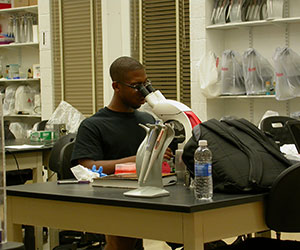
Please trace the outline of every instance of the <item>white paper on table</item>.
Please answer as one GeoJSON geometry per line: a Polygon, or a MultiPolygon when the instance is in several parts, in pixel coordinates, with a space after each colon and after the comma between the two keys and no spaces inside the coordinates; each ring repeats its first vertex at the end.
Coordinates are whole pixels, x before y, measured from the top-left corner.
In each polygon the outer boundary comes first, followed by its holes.
{"type": "Polygon", "coordinates": [[[284,144],[284,145],[280,147],[280,151],[285,154],[285,156],[287,159],[296,161],[300,161],[300,154],[299,154],[297,149],[295,145],[296,144],[284,144]]]}
{"type": "Polygon", "coordinates": [[[13,145],[5,146],[5,149],[30,149],[41,148],[45,146],[43,145],[32,145],[24,144],[22,145],[13,145]]]}

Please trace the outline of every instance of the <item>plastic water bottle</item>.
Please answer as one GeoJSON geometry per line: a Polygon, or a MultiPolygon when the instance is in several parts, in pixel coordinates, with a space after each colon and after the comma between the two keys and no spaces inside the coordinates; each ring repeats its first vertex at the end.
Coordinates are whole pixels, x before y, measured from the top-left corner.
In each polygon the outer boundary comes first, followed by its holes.
{"type": "Polygon", "coordinates": [[[205,200],[211,200],[213,196],[213,192],[212,169],[212,154],[208,147],[207,146],[207,141],[205,140],[199,140],[198,144],[199,146],[196,150],[194,154],[194,164],[195,162],[194,169],[195,176],[194,179],[194,187],[195,185],[194,191],[195,197],[196,199],[205,200]]]}

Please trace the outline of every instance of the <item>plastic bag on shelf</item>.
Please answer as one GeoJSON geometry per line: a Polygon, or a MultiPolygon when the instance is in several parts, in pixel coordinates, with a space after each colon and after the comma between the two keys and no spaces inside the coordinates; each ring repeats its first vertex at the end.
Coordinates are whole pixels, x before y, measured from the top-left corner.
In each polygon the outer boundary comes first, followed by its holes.
{"type": "Polygon", "coordinates": [[[215,0],[215,2],[213,10],[211,15],[211,19],[212,23],[217,24],[222,24],[226,23],[227,11],[228,6],[229,8],[229,3],[230,2],[226,1],[215,0]]]}
{"type": "Polygon", "coordinates": [[[15,114],[14,107],[15,109],[15,94],[17,87],[17,85],[12,85],[14,84],[7,86],[5,90],[5,93],[3,107],[3,112],[4,116],[7,115],[15,114]]]}
{"type": "Polygon", "coordinates": [[[248,96],[249,95],[266,94],[266,83],[267,81],[271,83],[273,82],[274,75],[274,71],[272,65],[253,48],[250,48],[244,52],[243,57],[243,70],[245,81],[246,92],[248,96]]]}
{"type": "Polygon", "coordinates": [[[11,122],[9,126],[9,130],[13,133],[16,139],[20,139],[27,138],[27,131],[31,129],[31,128],[28,124],[20,122],[11,122]]]}
{"type": "Polygon", "coordinates": [[[276,100],[287,100],[296,97],[300,97],[300,56],[290,48],[284,47],[286,48],[277,48],[273,56],[276,74],[276,100]]]}
{"type": "Polygon", "coordinates": [[[244,82],[242,66],[242,62],[240,54],[238,52],[231,50],[225,50],[223,53],[221,63],[222,67],[221,68],[221,76],[222,94],[225,95],[241,95],[246,93],[244,82]]]}
{"type": "Polygon", "coordinates": [[[242,2],[239,0],[234,0],[230,2],[229,14],[230,22],[242,22],[242,2]]]}
{"type": "Polygon", "coordinates": [[[65,124],[66,128],[69,133],[76,133],[81,122],[85,119],[84,115],[71,105],[65,101],[61,101],[57,108],[56,109],[48,120],[46,127],[49,125],[56,124],[65,124]]]}
{"type": "Polygon", "coordinates": [[[21,85],[16,89],[15,98],[15,113],[20,114],[33,114],[34,112],[34,97],[36,92],[35,89],[27,85],[21,85]]]}
{"type": "Polygon", "coordinates": [[[204,55],[196,65],[197,76],[196,81],[200,83],[201,92],[208,98],[212,98],[220,95],[221,93],[220,71],[219,69],[218,71],[219,65],[219,58],[211,51],[209,51],[207,55],[204,55]]]}
{"type": "Polygon", "coordinates": [[[283,14],[284,0],[267,0],[267,5],[268,19],[281,18],[283,17],[283,14]]]}

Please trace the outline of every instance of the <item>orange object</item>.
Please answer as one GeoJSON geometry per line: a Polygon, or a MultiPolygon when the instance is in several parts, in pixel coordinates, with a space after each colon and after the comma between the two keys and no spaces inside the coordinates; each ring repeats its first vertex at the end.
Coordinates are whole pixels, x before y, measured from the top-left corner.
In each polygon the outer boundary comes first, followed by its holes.
{"type": "Polygon", "coordinates": [[[115,167],[115,174],[130,173],[136,173],[136,166],[135,162],[127,162],[129,163],[116,164],[115,167]]]}

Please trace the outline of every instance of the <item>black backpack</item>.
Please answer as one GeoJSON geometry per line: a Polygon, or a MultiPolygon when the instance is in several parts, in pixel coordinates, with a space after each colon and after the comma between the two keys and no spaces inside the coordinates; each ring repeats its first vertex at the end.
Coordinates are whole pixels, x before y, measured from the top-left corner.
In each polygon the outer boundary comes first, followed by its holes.
{"type": "Polygon", "coordinates": [[[209,148],[212,152],[213,157],[212,162],[214,191],[233,193],[256,192],[261,192],[268,191],[276,177],[285,169],[291,165],[291,162],[285,158],[273,140],[267,136],[252,123],[244,119],[225,120],[219,121],[215,119],[211,119],[194,127],[192,136],[186,144],[182,156],[183,160],[192,176],[194,172],[194,153],[198,145],[199,139],[207,140],[209,148]]]}

